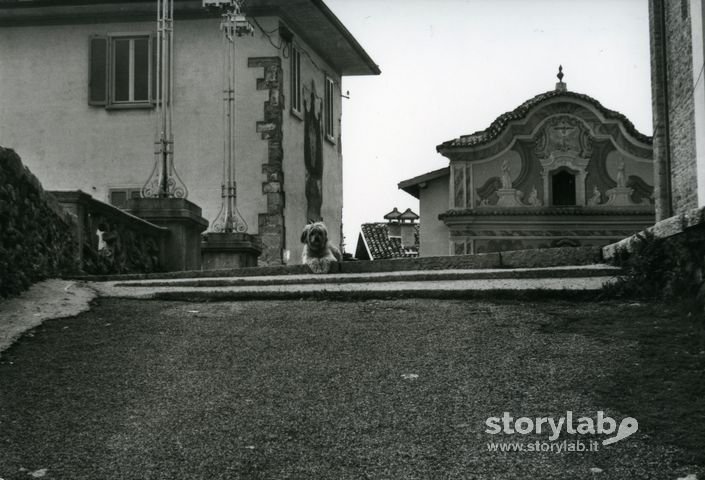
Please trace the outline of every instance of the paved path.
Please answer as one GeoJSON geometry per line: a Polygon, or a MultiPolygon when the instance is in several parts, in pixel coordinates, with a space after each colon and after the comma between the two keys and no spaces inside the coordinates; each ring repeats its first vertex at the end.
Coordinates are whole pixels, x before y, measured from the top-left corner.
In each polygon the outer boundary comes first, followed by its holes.
{"type": "MultiPolygon", "coordinates": [[[[659,433],[634,411],[621,411],[599,394],[625,378],[634,362],[642,361],[636,343],[618,336],[597,338],[560,330],[562,317],[581,307],[565,302],[526,303],[426,300],[404,300],[357,302],[271,301],[199,303],[103,299],[88,313],[47,323],[0,359],[0,418],[0,477],[5,479],[86,480],[118,478],[122,480],[381,479],[570,480],[675,480],[701,471],[679,458],[677,450],[659,441],[659,433]],[[640,432],[614,445],[601,446],[605,434],[580,437],[599,444],[596,452],[491,452],[487,442],[499,441],[552,446],[546,434],[489,435],[485,419],[508,412],[515,417],[564,416],[568,411],[595,419],[599,410],[618,420],[632,414],[640,419],[640,432]]],[[[632,307],[613,304],[583,304],[583,318],[610,316],[607,329],[632,307]]],[[[575,443],[578,436],[563,431],[555,445],[575,443]]]]}
{"type": "Polygon", "coordinates": [[[0,353],[8,347],[24,332],[36,327],[48,319],[74,316],[89,309],[89,305],[97,293],[80,282],[51,279],[35,284],[27,291],[18,297],[9,299],[0,299],[0,353]]]}

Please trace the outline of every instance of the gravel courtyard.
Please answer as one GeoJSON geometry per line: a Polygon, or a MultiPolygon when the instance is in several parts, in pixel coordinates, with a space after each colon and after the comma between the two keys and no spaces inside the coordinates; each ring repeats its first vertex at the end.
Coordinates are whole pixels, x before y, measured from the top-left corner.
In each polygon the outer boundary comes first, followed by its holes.
{"type": "Polygon", "coordinates": [[[705,346],[702,342],[702,324],[659,307],[627,302],[493,302],[433,300],[378,300],[363,302],[303,301],[267,301],[199,303],[102,299],[88,312],[72,318],[49,321],[26,334],[0,357],[0,479],[417,479],[652,479],[705,478],[705,381],[705,346]],[[598,444],[597,452],[489,452],[489,442],[550,444],[547,433],[487,434],[487,417],[564,417],[569,410],[574,417],[596,418],[598,410],[618,421],[630,415],[639,421],[639,431],[619,442],[603,447],[604,434],[569,434],[564,430],[554,444],[598,444]]]}

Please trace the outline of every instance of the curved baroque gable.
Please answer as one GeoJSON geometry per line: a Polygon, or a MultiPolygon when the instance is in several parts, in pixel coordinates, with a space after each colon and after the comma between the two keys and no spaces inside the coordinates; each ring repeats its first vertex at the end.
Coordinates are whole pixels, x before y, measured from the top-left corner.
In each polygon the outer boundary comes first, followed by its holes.
{"type": "Polygon", "coordinates": [[[537,131],[546,122],[551,123],[553,116],[574,117],[573,122],[582,121],[587,127],[587,132],[595,138],[610,138],[617,147],[637,157],[648,159],[652,157],[652,138],[637,131],[631,122],[621,113],[607,109],[596,100],[589,96],[572,92],[551,91],[536,96],[510,112],[502,114],[486,129],[445,142],[437,146],[437,151],[452,160],[474,160],[492,157],[512,147],[517,139],[534,137],[541,134],[537,131]]]}

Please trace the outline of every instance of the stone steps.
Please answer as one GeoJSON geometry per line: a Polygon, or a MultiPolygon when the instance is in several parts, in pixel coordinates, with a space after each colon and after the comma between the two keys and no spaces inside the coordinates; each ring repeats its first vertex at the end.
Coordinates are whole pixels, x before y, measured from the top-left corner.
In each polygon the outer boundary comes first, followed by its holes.
{"type": "Polygon", "coordinates": [[[620,272],[618,268],[597,264],[591,265],[537,268],[499,269],[465,269],[359,273],[318,275],[300,274],[269,276],[254,276],[245,278],[223,277],[94,282],[89,283],[101,296],[194,301],[310,298],[323,299],[416,298],[520,298],[533,299],[541,297],[560,298],[595,297],[605,283],[613,280],[620,272]]]}
{"type": "MultiPolygon", "coordinates": [[[[602,252],[600,247],[564,247],[560,248],[539,249],[469,255],[410,258],[368,261],[348,261],[335,265],[335,273],[350,275],[355,274],[363,274],[460,270],[516,269],[565,266],[592,265],[602,263],[602,252]]],[[[229,269],[194,271],[183,271],[140,274],[71,276],[70,279],[91,281],[112,281],[159,280],[209,278],[236,277],[287,276],[311,274],[309,268],[304,265],[284,265],[229,269]]]]}

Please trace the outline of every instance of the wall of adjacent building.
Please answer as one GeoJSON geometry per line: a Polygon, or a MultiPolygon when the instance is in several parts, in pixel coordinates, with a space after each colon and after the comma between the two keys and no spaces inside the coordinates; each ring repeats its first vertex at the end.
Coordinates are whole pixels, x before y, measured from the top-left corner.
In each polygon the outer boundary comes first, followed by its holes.
{"type": "Polygon", "coordinates": [[[420,230],[419,235],[420,237],[419,256],[425,257],[432,256],[442,256],[449,255],[449,231],[446,225],[438,217],[439,214],[448,210],[449,200],[449,176],[444,176],[427,182],[427,186],[420,189],[420,230]]]}
{"type": "MultiPolygon", "coordinates": [[[[17,151],[49,190],[82,190],[103,201],[109,201],[109,188],[128,187],[139,188],[145,183],[154,165],[155,113],[152,109],[109,110],[88,104],[89,42],[90,35],[133,32],[155,32],[155,22],[139,22],[0,28],[0,143],[17,151]]],[[[202,207],[205,218],[212,222],[220,209],[223,148],[221,36],[218,19],[181,20],[175,22],[175,89],[174,122],[176,170],[189,190],[189,200],[202,207]]],[[[298,263],[300,255],[300,230],[305,223],[306,200],[304,195],[303,122],[289,113],[289,65],[283,49],[277,48],[257,28],[254,36],[237,38],[236,51],[237,72],[236,77],[236,177],[238,188],[238,208],[249,227],[249,233],[258,233],[258,216],[271,208],[262,187],[265,180],[262,166],[269,161],[271,146],[256,126],[264,119],[265,102],[270,99],[271,90],[257,88],[258,79],[264,76],[264,69],[248,67],[248,59],[256,57],[281,57],[284,107],[282,126],[286,247],[291,251],[291,263],[298,263]]],[[[342,162],[339,136],[334,144],[323,140],[324,171],[322,216],[329,225],[334,242],[339,243],[342,209],[342,162]]],[[[311,56],[302,58],[302,84],[315,85],[318,97],[323,98],[324,69],[339,82],[339,77],[301,41],[296,39],[311,56]]],[[[259,18],[259,23],[267,32],[279,26],[277,18],[259,18]]],[[[339,135],[340,98],[334,94],[335,124],[339,135]]]]}
{"type": "MultiPolygon", "coordinates": [[[[335,83],[333,95],[334,127],[334,140],[322,139],[323,160],[322,199],[321,216],[327,227],[331,243],[339,247],[342,240],[343,179],[340,123],[342,106],[340,85],[341,81],[340,76],[294,33],[294,43],[302,51],[301,59],[302,109],[310,108],[311,92],[314,96],[314,108],[322,120],[325,75],[331,77],[335,83]]],[[[290,263],[300,263],[303,245],[300,241],[301,233],[308,220],[305,190],[306,184],[306,172],[304,158],[305,119],[291,112],[291,94],[290,90],[291,66],[289,58],[282,58],[282,66],[284,73],[284,122],[283,135],[286,197],[286,226],[287,248],[291,259],[290,263]]],[[[260,23],[264,29],[271,30],[277,27],[276,19],[270,19],[270,24],[260,23]]]]}
{"type": "MultiPolygon", "coordinates": [[[[654,144],[656,167],[656,176],[658,180],[657,195],[661,200],[657,205],[657,220],[698,206],[698,197],[694,100],[693,38],[691,8],[693,2],[685,0],[674,2],[650,0],[650,15],[653,104],[654,112],[654,144]]],[[[695,48],[703,49],[700,45],[695,48]]]]}

